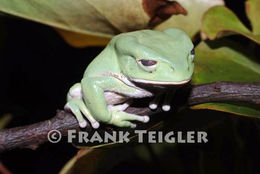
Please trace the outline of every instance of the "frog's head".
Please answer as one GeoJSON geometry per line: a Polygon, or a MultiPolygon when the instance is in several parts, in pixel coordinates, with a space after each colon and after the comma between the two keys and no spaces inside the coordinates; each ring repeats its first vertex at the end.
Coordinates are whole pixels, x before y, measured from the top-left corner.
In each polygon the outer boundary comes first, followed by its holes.
{"type": "Polygon", "coordinates": [[[150,84],[167,85],[181,85],[189,82],[192,76],[194,68],[194,62],[193,64],[194,54],[194,47],[192,42],[185,32],[178,29],[166,29],[168,30],[161,31],[145,30],[121,34],[117,36],[113,39],[115,51],[117,55],[121,72],[132,81],[134,82],[150,84]]]}

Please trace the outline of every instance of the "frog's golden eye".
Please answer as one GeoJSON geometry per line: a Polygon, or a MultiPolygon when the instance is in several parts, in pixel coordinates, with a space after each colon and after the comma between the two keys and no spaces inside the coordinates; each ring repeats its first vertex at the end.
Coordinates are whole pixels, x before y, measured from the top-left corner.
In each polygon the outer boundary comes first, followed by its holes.
{"type": "Polygon", "coordinates": [[[142,64],[142,65],[147,67],[155,65],[159,62],[158,61],[143,59],[138,59],[137,62],[142,64]]]}

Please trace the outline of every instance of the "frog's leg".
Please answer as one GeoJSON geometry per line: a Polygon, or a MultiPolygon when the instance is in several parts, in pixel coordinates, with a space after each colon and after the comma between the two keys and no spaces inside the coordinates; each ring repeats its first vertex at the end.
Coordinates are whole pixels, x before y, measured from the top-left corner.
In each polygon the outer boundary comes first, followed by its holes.
{"type": "Polygon", "coordinates": [[[90,122],[93,128],[98,128],[99,126],[99,122],[95,120],[93,116],[92,116],[87,108],[84,103],[82,97],[82,92],[81,85],[82,84],[78,83],[74,85],[70,88],[70,89],[67,96],[67,101],[68,101],[63,109],[71,111],[76,117],[77,121],[78,120],[80,127],[84,128],[85,127],[87,126],[87,123],[82,114],[83,113],[87,118],[90,122]]]}
{"type": "Polygon", "coordinates": [[[137,125],[131,122],[132,121],[139,121],[145,123],[147,123],[149,121],[149,117],[147,116],[141,116],[120,111],[116,109],[112,108],[110,111],[112,116],[111,117],[111,121],[110,119],[109,123],[119,127],[128,127],[135,128],[136,126],[137,125]]]}
{"type": "Polygon", "coordinates": [[[146,122],[145,123],[149,121],[149,117],[147,116],[142,116],[143,118],[139,120],[139,118],[140,116],[134,114],[130,114],[125,112],[121,112],[120,111],[124,111],[125,110],[129,107],[132,102],[133,101],[128,101],[124,103],[119,105],[108,105],[108,110],[113,113],[115,112],[115,113],[121,117],[122,117],[122,118],[121,122],[116,125],[120,124],[121,126],[119,127],[128,127],[135,128],[136,126],[136,124],[134,124],[128,121],[124,121],[127,120],[136,120],[136,119],[142,122],[146,122]],[[121,113],[117,113],[119,112],[120,112],[121,113]]]}
{"type": "Polygon", "coordinates": [[[129,121],[133,121],[148,122],[150,117],[146,116],[142,116],[131,114],[121,111],[117,108],[108,109],[104,94],[104,91],[107,90],[125,95],[130,97],[144,95],[145,92],[135,88],[127,85],[121,81],[113,77],[105,77],[100,77],[90,78],[92,77],[83,78],[81,82],[82,89],[84,102],[91,113],[97,120],[110,124],[121,127],[134,127],[136,126],[129,121]]]}

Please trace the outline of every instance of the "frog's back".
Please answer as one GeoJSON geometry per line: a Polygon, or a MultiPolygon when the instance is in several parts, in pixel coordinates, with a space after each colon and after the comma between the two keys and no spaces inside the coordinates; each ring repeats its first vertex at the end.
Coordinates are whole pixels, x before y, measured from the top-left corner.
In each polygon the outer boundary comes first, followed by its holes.
{"type": "Polygon", "coordinates": [[[108,72],[113,72],[117,73],[121,72],[119,71],[117,59],[114,51],[111,45],[108,45],[94,60],[90,63],[84,73],[84,77],[95,77],[100,76],[105,73],[108,72]]]}

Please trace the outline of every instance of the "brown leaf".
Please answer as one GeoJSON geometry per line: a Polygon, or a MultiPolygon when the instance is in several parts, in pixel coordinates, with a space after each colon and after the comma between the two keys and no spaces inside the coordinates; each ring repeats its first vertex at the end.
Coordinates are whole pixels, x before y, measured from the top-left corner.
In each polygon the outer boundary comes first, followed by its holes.
{"type": "Polygon", "coordinates": [[[155,26],[161,23],[173,15],[173,14],[176,15],[180,14],[187,15],[187,11],[177,2],[176,1],[158,0],[143,0],[143,6],[144,10],[150,17],[149,26],[155,26]]]}

